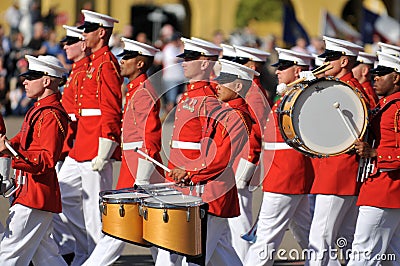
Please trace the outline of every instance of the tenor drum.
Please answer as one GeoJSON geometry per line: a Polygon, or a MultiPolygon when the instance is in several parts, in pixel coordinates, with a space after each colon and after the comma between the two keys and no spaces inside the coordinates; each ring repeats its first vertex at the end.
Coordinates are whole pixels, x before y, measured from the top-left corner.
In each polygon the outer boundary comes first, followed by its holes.
{"type": "Polygon", "coordinates": [[[190,195],[168,195],[150,198],[146,198],[143,202],[143,238],[147,241],[161,248],[169,250],[179,254],[191,256],[200,256],[202,252],[201,220],[204,216],[203,210],[201,210],[202,201],[200,197],[191,196],[190,195]]]}
{"type": "Polygon", "coordinates": [[[144,193],[132,191],[128,192],[125,190],[113,190],[109,191],[100,192],[101,201],[100,205],[102,217],[102,230],[104,234],[132,243],[144,246],[150,246],[150,244],[143,239],[143,220],[139,213],[139,208],[140,204],[144,199],[149,197],[150,195],[144,193]]]}
{"type": "Polygon", "coordinates": [[[288,92],[284,97],[278,109],[278,121],[281,133],[286,142],[295,149],[308,155],[314,157],[324,157],[340,155],[348,151],[352,148],[356,138],[361,138],[366,131],[368,110],[360,92],[342,81],[331,79],[322,78],[308,84],[303,84],[288,92]],[[335,104],[339,104],[341,108],[335,108],[335,104]]]}

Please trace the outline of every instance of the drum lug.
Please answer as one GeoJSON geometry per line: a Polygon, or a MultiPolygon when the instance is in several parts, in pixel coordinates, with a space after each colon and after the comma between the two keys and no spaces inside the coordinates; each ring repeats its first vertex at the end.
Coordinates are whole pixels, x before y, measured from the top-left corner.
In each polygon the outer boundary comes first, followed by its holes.
{"type": "Polygon", "coordinates": [[[120,204],[119,209],[119,213],[120,217],[124,217],[125,215],[124,205],[122,204],[120,204]]]}
{"type": "Polygon", "coordinates": [[[167,223],[169,219],[168,213],[167,210],[168,209],[164,209],[163,215],[163,219],[164,223],[167,223]]]}
{"type": "Polygon", "coordinates": [[[145,220],[147,221],[148,217],[148,213],[147,209],[143,209],[143,215],[142,215],[145,220]]]}
{"type": "Polygon", "coordinates": [[[100,207],[100,212],[104,215],[106,216],[107,214],[107,205],[103,203],[101,203],[99,207],[100,207]]]}
{"type": "Polygon", "coordinates": [[[205,217],[206,213],[204,209],[200,209],[200,218],[203,219],[205,217]]]}
{"type": "Polygon", "coordinates": [[[186,214],[186,219],[188,223],[190,220],[190,208],[188,208],[186,214]]]}

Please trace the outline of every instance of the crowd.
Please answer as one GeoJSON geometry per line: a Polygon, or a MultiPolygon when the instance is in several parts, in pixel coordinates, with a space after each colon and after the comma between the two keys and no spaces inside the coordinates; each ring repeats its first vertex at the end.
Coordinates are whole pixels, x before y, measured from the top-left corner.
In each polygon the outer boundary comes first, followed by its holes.
{"type": "MultiPolygon", "coordinates": [[[[143,34],[135,40],[112,33],[117,18],[83,9],[84,21],[77,27],[64,25],[65,37],[59,42],[54,32],[45,33],[43,22],[35,22],[32,39],[26,48],[21,38],[19,50],[10,48],[3,58],[5,98],[20,97],[15,109],[25,116],[21,131],[9,141],[6,137],[6,128],[0,123],[0,149],[3,169],[15,168],[14,186],[6,191],[11,200],[10,215],[5,228],[1,226],[0,259],[1,265],[94,265],[110,265],[118,259],[126,243],[123,238],[103,234],[101,218],[108,210],[98,208],[99,193],[112,190],[113,160],[122,160],[116,190],[143,188],[155,183],[171,182],[185,195],[201,200],[207,230],[201,232],[204,243],[201,257],[186,256],[157,242],[150,250],[156,265],[272,265],[286,230],[290,229],[302,249],[307,250],[306,265],[375,265],[382,261],[385,254],[395,255],[391,263],[398,263],[400,258],[400,188],[398,138],[399,131],[400,47],[380,42],[377,55],[364,53],[364,47],[349,41],[326,36],[315,38],[308,47],[301,37],[291,49],[277,47],[273,39],[262,41],[247,32],[240,38],[233,33],[228,44],[220,31],[216,31],[213,42],[194,37],[184,38],[169,25],[164,26],[157,47],[150,45],[143,34]],[[280,119],[290,111],[282,112],[282,105],[289,104],[293,97],[286,97],[296,84],[312,84],[317,79],[327,77],[355,92],[368,117],[368,134],[352,130],[354,115],[334,104],[354,141],[341,152],[332,156],[310,156],[314,149],[300,142],[300,148],[287,141],[280,119]],[[167,168],[153,163],[161,160],[162,119],[169,114],[174,115],[167,168]],[[253,244],[240,237],[252,228],[252,190],[262,186],[263,198],[253,244]],[[162,82],[158,83],[150,78],[162,68],[162,82]],[[26,102],[14,91],[19,86],[25,92],[26,102]],[[10,59],[15,61],[15,70],[5,67],[10,59]],[[366,170],[360,175],[361,160],[366,161],[366,170]],[[345,240],[346,245],[339,245],[338,238],[345,240]],[[340,261],[335,251],[344,254],[340,261]]],[[[164,207],[163,222],[168,223],[168,213],[164,207]]],[[[325,88],[317,86],[315,94],[321,94],[325,88]]],[[[122,218],[126,211],[120,206],[119,214],[122,218]]],[[[191,214],[187,211],[187,223],[191,214]]]]}

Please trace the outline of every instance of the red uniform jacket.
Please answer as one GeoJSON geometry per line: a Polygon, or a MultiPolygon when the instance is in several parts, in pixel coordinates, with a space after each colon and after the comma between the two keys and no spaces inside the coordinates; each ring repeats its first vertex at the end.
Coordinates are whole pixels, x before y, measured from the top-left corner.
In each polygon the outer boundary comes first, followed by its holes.
{"type": "MultiPolygon", "coordinates": [[[[159,117],[160,105],[159,99],[150,81],[147,81],[147,75],[143,74],[132,81],[127,85],[128,91],[126,98],[126,104],[124,110],[124,117],[122,138],[124,143],[136,142],[143,141],[142,151],[158,161],[162,162],[161,157],[159,153],[161,149],[161,122],[159,117]]],[[[133,150],[124,150],[122,156],[122,160],[119,178],[117,185],[117,189],[132,187],[136,178],[140,173],[137,173],[138,162],[138,158],[145,158],[133,150]]]]}
{"type": "Polygon", "coordinates": [[[400,127],[399,123],[400,117],[400,91],[379,100],[378,107],[378,112],[372,117],[371,122],[372,128],[375,138],[375,146],[377,151],[377,155],[374,174],[372,175],[362,184],[357,204],[362,205],[384,208],[400,208],[400,127]]]}
{"type": "MultiPolygon", "coordinates": [[[[284,194],[309,194],[314,177],[313,167],[310,158],[291,148],[288,149],[279,149],[275,150],[267,149],[263,151],[263,162],[264,172],[263,191],[284,194]]],[[[267,121],[264,132],[264,141],[268,146],[268,143],[285,143],[285,142],[279,130],[277,109],[283,98],[280,98],[273,106],[267,121]]]]}
{"type": "MultiPolygon", "coordinates": [[[[215,88],[211,86],[209,82],[200,81],[187,85],[187,90],[183,95],[176,107],[175,118],[171,143],[172,147],[174,141],[188,142],[195,143],[200,143],[204,134],[203,129],[204,129],[209,111],[214,109],[220,105],[215,95],[215,88]]],[[[184,149],[171,147],[168,166],[171,169],[178,167],[188,170],[195,170],[189,165],[192,164],[197,166],[201,165],[205,166],[204,156],[200,156],[200,149],[184,149]]]]}
{"type": "Polygon", "coordinates": [[[364,91],[368,97],[368,100],[370,104],[370,108],[371,108],[375,107],[379,100],[378,97],[375,92],[371,84],[371,82],[367,81],[361,84],[364,90],[364,91]]]}
{"type": "MultiPolygon", "coordinates": [[[[89,56],[91,61],[87,70],[86,76],[83,78],[82,85],[77,94],[78,116],[78,126],[74,146],[71,150],[69,156],[79,162],[88,161],[93,159],[97,155],[98,149],[99,137],[110,139],[119,143],[121,134],[122,104],[122,94],[121,92],[122,78],[119,74],[120,70],[119,65],[114,55],[110,52],[109,47],[105,46],[89,56]],[[88,110],[100,110],[101,114],[86,116],[85,113],[88,110]]],[[[118,147],[114,153],[113,158],[120,159],[120,150],[118,147]]]]}
{"type": "Polygon", "coordinates": [[[202,155],[205,156],[206,166],[199,165],[195,171],[188,171],[188,175],[194,184],[205,184],[204,193],[202,196],[203,201],[209,203],[209,213],[216,216],[228,218],[238,216],[240,211],[234,173],[232,167],[235,160],[243,147],[248,141],[251,130],[251,118],[245,102],[241,97],[228,102],[217,108],[215,112],[211,111],[209,117],[202,144],[202,155]]]}
{"type": "Polygon", "coordinates": [[[34,107],[30,109],[25,117],[21,130],[10,142],[13,147],[21,156],[17,158],[13,156],[12,167],[17,170],[17,177],[21,175],[26,177],[26,181],[14,195],[15,197],[12,204],[20,204],[32,208],[57,213],[61,212],[61,199],[58,181],[55,170],[55,166],[60,156],[67,131],[68,116],[61,105],[59,100],[58,94],[53,94],[35,103],[34,107]]]}
{"type": "Polygon", "coordinates": [[[72,69],[67,80],[66,84],[65,84],[61,102],[63,107],[70,117],[71,121],[68,126],[68,133],[64,143],[63,150],[59,160],[64,160],[73,146],[76,134],[77,124],[78,109],[77,105],[78,97],[77,92],[83,88],[82,85],[83,80],[86,74],[87,69],[90,62],[89,57],[85,57],[72,65],[72,69]]]}
{"type": "MultiPolygon", "coordinates": [[[[0,134],[5,135],[6,133],[6,129],[3,117],[0,113],[0,134]]],[[[5,155],[0,154],[0,157],[7,157],[9,156],[5,155]]]]}
{"type": "MultiPolygon", "coordinates": [[[[315,177],[311,192],[313,194],[321,194],[334,195],[351,196],[358,195],[360,185],[357,181],[357,177],[359,162],[359,158],[353,151],[348,153],[331,157],[319,159],[314,159],[315,177]]],[[[354,88],[357,88],[360,92],[364,91],[361,85],[353,76],[352,71],[343,76],[340,80],[345,82],[354,88]]]]}

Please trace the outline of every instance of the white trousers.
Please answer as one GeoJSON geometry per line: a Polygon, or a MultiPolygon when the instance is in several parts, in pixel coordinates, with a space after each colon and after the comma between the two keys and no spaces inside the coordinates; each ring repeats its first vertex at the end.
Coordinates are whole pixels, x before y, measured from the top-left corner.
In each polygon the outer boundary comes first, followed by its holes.
{"type": "Polygon", "coordinates": [[[359,211],[354,238],[350,259],[349,266],[368,265],[396,265],[400,265],[400,209],[387,209],[368,206],[360,206],[359,211]]]}
{"type": "Polygon", "coordinates": [[[16,204],[10,208],[10,209],[4,234],[0,244],[0,266],[17,265],[26,266],[32,261],[34,265],[49,265],[53,266],[60,265],[67,265],[66,263],[58,252],[58,248],[55,242],[51,237],[52,226],[52,220],[53,214],[49,212],[29,208],[20,204],[16,204]]]}
{"type": "MultiPolygon", "coordinates": [[[[70,233],[72,233],[75,239],[75,256],[72,265],[81,265],[89,256],[102,236],[101,229],[101,216],[99,208],[99,191],[108,190],[112,189],[113,175],[112,162],[107,163],[101,172],[93,171],[91,165],[91,161],[83,162],[78,162],[67,156],[58,175],[61,193],[63,208],[63,215],[65,215],[66,224],[69,228],[70,233]]],[[[60,232],[63,228],[59,228],[55,232],[60,232]]]]}
{"type": "Polygon", "coordinates": [[[311,225],[309,241],[309,255],[305,265],[336,265],[340,266],[341,265],[338,259],[341,255],[343,259],[347,260],[343,254],[346,254],[351,247],[353,241],[355,228],[358,212],[358,208],[356,205],[357,196],[351,196],[323,195],[319,194],[316,197],[314,216],[311,225]],[[343,251],[339,253],[337,246],[343,251]]]}
{"type": "Polygon", "coordinates": [[[307,247],[311,219],[309,210],[308,195],[293,195],[264,192],[257,228],[257,238],[255,243],[251,245],[246,257],[244,265],[273,265],[276,253],[281,243],[287,229],[290,228],[297,241],[303,249],[307,247]]]}
{"type": "MultiPolygon", "coordinates": [[[[242,265],[242,264],[231,243],[231,238],[229,226],[227,219],[209,215],[207,222],[207,231],[206,252],[205,265],[210,266],[233,266],[242,265]]],[[[174,254],[164,250],[159,249],[156,264],[156,266],[188,265],[197,265],[192,263],[186,263],[186,259],[182,256],[174,254]]]]}
{"type": "Polygon", "coordinates": [[[232,245],[243,264],[246,255],[250,247],[251,243],[241,238],[241,235],[247,233],[251,228],[253,224],[252,220],[252,201],[253,193],[248,190],[248,186],[244,189],[239,189],[238,191],[240,211],[240,216],[232,218],[228,218],[228,221],[231,233],[232,245]]]}

